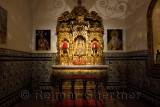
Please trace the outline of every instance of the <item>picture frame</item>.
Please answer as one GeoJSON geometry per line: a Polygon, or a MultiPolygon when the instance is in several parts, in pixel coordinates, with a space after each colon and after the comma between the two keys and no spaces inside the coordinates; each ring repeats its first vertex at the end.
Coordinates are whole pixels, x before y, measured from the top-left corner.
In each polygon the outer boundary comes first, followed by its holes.
{"type": "Polygon", "coordinates": [[[51,42],[50,44],[51,40],[51,30],[36,30],[36,46],[35,46],[37,51],[51,50],[49,49],[51,49],[51,44],[50,46],[51,42]]]}
{"type": "Polygon", "coordinates": [[[110,50],[123,50],[123,40],[122,33],[122,29],[107,29],[107,49],[110,50]]]}
{"type": "Polygon", "coordinates": [[[6,44],[7,42],[7,10],[6,10],[0,6],[0,44],[6,44]]]}

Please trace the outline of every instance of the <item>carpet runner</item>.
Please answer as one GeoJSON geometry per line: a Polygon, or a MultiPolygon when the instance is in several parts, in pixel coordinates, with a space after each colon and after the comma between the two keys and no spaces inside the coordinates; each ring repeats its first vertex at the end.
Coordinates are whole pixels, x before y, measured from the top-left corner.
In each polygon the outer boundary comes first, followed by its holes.
{"type": "Polygon", "coordinates": [[[63,100],[57,103],[56,107],[103,107],[103,105],[98,101],[100,100],[90,99],[88,100],[63,100]]]}

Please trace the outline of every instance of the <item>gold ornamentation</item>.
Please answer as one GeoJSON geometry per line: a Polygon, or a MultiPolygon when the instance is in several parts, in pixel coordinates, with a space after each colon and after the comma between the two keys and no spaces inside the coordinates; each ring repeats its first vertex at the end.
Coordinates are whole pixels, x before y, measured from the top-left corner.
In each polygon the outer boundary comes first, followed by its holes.
{"type": "Polygon", "coordinates": [[[75,7],[71,12],[71,13],[67,11],[63,13],[61,17],[58,18],[57,27],[57,48],[58,52],[57,53],[59,65],[71,65],[75,63],[73,62],[84,62],[78,64],[85,64],[89,65],[98,64],[100,65],[103,64],[103,51],[104,47],[103,36],[104,29],[101,16],[100,18],[97,13],[93,11],[92,12],[88,12],[84,6],[81,6],[82,3],[81,0],[78,0],[78,6],[75,7]],[[97,51],[98,52],[94,53],[92,45],[95,43],[98,45],[97,51]],[[67,43],[68,44],[68,48],[65,50],[65,54],[63,51],[63,43],[67,43]]]}

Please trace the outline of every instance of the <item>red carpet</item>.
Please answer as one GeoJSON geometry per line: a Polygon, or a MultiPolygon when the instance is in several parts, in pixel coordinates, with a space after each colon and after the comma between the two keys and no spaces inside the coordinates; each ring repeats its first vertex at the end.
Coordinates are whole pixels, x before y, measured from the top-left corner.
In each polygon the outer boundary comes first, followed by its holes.
{"type": "Polygon", "coordinates": [[[57,103],[56,107],[103,107],[103,105],[98,101],[100,100],[91,99],[89,100],[63,100],[57,103]]]}

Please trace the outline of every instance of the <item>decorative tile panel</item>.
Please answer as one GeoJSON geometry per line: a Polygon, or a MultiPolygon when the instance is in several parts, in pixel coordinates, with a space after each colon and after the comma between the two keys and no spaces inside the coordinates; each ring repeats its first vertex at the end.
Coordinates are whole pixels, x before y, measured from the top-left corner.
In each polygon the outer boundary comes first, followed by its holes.
{"type": "Polygon", "coordinates": [[[3,107],[9,106],[15,103],[16,102],[20,99],[20,95],[21,91],[25,89],[29,89],[31,81],[32,63],[31,58],[30,60],[31,53],[17,51],[7,50],[9,49],[4,49],[0,48],[0,105],[3,107]]]}
{"type": "MultiPolygon", "coordinates": [[[[29,90],[30,88],[31,78],[31,74],[39,74],[40,76],[40,89],[43,90],[52,90],[52,88],[50,84],[50,76],[52,72],[52,65],[57,63],[56,55],[55,53],[51,54],[45,53],[31,53],[16,51],[0,48],[0,101],[0,105],[5,106],[9,106],[13,104],[21,99],[21,92],[26,89],[29,90]]],[[[129,88],[129,91],[137,91],[142,93],[141,97],[155,104],[156,105],[160,104],[160,79],[153,77],[152,76],[148,74],[147,67],[147,51],[134,51],[136,52],[131,52],[123,53],[125,52],[111,53],[105,53],[105,57],[104,62],[105,64],[109,65],[108,74],[108,78],[105,85],[106,85],[107,90],[116,90],[129,88]]]]}
{"type": "Polygon", "coordinates": [[[126,54],[124,52],[120,52],[118,53],[105,53],[105,64],[108,65],[109,65],[108,76],[108,78],[106,82],[106,89],[109,90],[114,91],[112,90],[126,89],[127,87],[126,71],[126,54]]]}
{"type": "Polygon", "coordinates": [[[142,93],[140,96],[146,100],[147,100],[155,105],[160,105],[160,79],[150,76],[152,75],[147,75],[149,74],[147,68],[147,51],[138,51],[136,52],[132,52],[126,53],[127,55],[127,59],[125,60],[128,60],[127,67],[127,75],[128,89],[131,91],[138,91],[142,93]]]}

